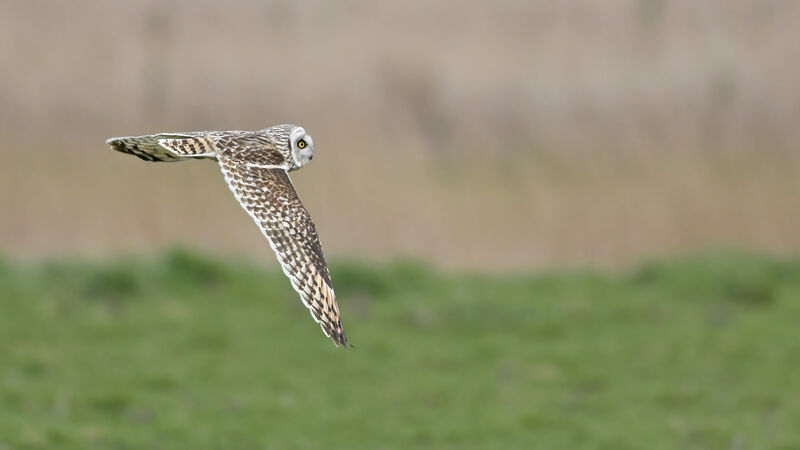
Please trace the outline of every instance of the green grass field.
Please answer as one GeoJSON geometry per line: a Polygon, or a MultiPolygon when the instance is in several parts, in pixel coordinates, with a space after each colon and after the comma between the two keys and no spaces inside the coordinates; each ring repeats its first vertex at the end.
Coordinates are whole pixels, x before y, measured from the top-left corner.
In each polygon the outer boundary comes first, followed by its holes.
{"type": "Polygon", "coordinates": [[[648,264],[620,275],[581,271],[505,276],[440,273],[409,262],[377,267],[342,262],[331,267],[349,338],[357,349],[337,349],[322,335],[280,272],[238,262],[221,262],[178,250],[157,257],[88,262],[1,263],[0,273],[0,448],[196,449],[437,448],[468,449],[540,448],[545,449],[800,449],[800,262],[736,253],[717,253],[648,264]]]}

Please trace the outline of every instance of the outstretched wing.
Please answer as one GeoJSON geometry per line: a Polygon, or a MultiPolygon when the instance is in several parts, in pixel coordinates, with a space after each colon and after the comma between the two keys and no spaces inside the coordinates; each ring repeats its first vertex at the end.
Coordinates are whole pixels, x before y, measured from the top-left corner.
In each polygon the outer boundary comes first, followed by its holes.
{"type": "Polygon", "coordinates": [[[212,138],[196,133],[187,133],[171,134],[163,133],[161,134],[111,138],[106,141],[115,150],[136,156],[147,161],[176,161],[188,158],[216,158],[214,142],[212,138]]]}
{"type": "Polygon", "coordinates": [[[314,224],[309,214],[302,204],[285,169],[273,166],[240,162],[220,152],[218,156],[219,163],[226,180],[235,197],[257,224],[273,249],[284,272],[315,320],[320,324],[323,331],[338,346],[347,344],[329,273],[314,224]]]}

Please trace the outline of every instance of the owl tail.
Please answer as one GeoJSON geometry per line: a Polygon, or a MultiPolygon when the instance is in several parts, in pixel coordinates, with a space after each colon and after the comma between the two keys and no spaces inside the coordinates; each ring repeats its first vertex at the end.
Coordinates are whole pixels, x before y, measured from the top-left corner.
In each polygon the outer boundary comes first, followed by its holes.
{"type": "Polygon", "coordinates": [[[121,152],[134,155],[146,161],[175,161],[198,158],[216,158],[213,142],[207,137],[177,134],[156,134],[132,137],[123,137],[111,138],[106,141],[113,149],[121,152]]]}

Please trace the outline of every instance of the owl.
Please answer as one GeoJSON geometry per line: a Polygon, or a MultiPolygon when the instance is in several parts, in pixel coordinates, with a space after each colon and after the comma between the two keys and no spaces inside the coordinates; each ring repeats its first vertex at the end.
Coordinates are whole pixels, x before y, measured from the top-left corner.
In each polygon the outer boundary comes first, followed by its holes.
{"type": "Polygon", "coordinates": [[[323,331],[336,345],[348,346],[327,265],[322,250],[314,223],[299,198],[288,173],[297,170],[309,163],[314,157],[314,140],[301,126],[284,124],[257,131],[210,131],[179,133],[167,133],[130,137],[112,138],[106,141],[114,150],[134,155],[144,160],[169,162],[196,159],[209,159],[216,160],[231,191],[243,208],[253,219],[275,253],[282,269],[315,321],[319,323],[323,331]]]}

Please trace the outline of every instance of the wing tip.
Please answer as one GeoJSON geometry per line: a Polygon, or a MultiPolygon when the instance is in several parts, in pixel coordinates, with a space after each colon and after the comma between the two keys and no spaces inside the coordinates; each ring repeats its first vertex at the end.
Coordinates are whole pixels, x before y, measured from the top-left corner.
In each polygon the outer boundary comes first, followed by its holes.
{"type": "Polygon", "coordinates": [[[139,156],[139,154],[130,150],[131,145],[127,144],[126,141],[131,138],[127,137],[114,137],[106,140],[106,144],[110,146],[112,149],[123,153],[132,154],[139,156]]]}
{"type": "Polygon", "coordinates": [[[122,139],[124,138],[118,137],[112,137],[114,138],[110,138],[105,141],[107,145],[109,145],[112,149],[117,150],[118,150],[121,145],[122,139]]]}
{"type": "Polygon", "coordinates": [[[319,322],[324,334],[334,343],[334,345],[338,348],[340,345],[346,349],[349,348],[355,348],[349,343],[340,322],[334,327],[333,327],[323,322],[319,322]]]}
{"type": "Polygon", "coordinates": [[[343,348],[348,349],[346,348],[351,347],[353,346],[348,344],[346,336],[345,337],[344,333],[336,335],[336,333],[332,339],[337,348],[341,345],[343,348]]]}

